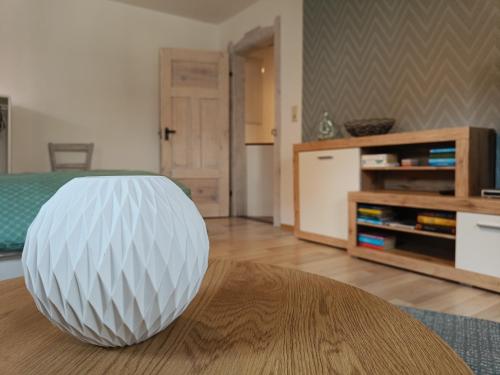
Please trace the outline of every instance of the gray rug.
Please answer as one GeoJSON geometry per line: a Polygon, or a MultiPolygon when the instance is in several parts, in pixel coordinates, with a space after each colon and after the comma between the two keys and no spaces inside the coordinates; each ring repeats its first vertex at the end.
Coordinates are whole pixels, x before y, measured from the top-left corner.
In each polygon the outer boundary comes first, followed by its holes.
{"type": "Polygon", "coordinates": [[[412,315],[436,333],[454,349],[457,354],[463,358],[475,374],[486,375],[500,374],[500,323],[479,319],[459,316],[406,307],[399,307],[403,310],[412,315]]]}

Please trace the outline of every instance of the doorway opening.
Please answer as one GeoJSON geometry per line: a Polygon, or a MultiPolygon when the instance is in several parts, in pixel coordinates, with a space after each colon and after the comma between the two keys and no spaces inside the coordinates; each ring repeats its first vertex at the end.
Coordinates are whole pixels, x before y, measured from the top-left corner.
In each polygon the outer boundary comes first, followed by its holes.
{"type": "Polygon", "coordinates": [[[280,117],[280,48],[280,22],[278,17],[273,26],[255,29],[247,33],[237,44],[229,46],[232,78],[231,84],[231,216],[240,216],[271,223],[280,226],[280,156],[279,139],[280,117]]]}
{"type": "Polygon", "coordinates": [[[245,149],[247,166],[246,171],[247,188],[246,217],[265,222],[273,223],[273,172],[275,108],[274,95],[275,91],[274,72],[274,45],[259,47],[251,49],[245,53],[245,149]]]}

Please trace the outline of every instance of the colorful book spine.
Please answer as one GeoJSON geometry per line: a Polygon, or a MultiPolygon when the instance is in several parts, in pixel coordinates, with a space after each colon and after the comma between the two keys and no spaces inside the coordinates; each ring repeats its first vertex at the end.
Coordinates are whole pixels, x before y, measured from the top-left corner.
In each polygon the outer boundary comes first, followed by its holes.
{"type": "Polygon", "coordinates": [[[429,165],[432,166],[453,166],[456,164],[456,160],[453,158],[454,159],[448,158],[441,158],[437,159],[429,159],[429,165]]]}
{"type": "Polygon", "coordinates": [[[398,157],[396,154],[365,154],[367,155],[362,155],[361,159],[361,163],[363,167],[380,167],[399,166],[398,157]]]}
{"type": "Polygon", "coordinates": [[[451,227],[456,227],[456,220],[454,219],[435,217],[426,216],[422,215],[418,215],[417,220],[418,223],[422,224],[433,225],[451,227]]]}
{"type": "Polygon", "coordinates": [[[384,239],[378,239],[370,238],[366,236],[362,235],[359,235],[358,237],[358,241],[364,243],[372,244],[372,245],[384,247],[384,239]]]}
{"type": "Polygon", "coordinates": [[[391,162],[391,163],[380,161],[362,161],[362,166],[365,167],[395,167],[400,166],[399,162],[391,162]]]}
{"type": "Polygon", "coordinates": [[[430,154],[437,154],[450,153],[454,153],[456,152],[456,148],[452,147],[448,148],[438,148],[432,149],[430,150],[430,154]]]}
{"type": "Polygon", "coordinates": [[[388,236],[376,235],[365,233],[359,233],[357,238],[359,246],[367,247],[382,250],[386,250],[394,248],[396,240],[395,236],[388,236]]]}
{"type": "Polygon", "coordinates": [[[393,162],[397,162],[399,157],[395,154],[364,154],[366,155],[362,155],[362,160],[365,161],[374,161],[393,162]]]}
{"type": "Polygon", "coordinates": [[[419,166],[424,165],[426,164],[426,160],[421,158],[406,158],[401,160],[401,166],[419,166]]]}
{"type": "Polygon", "coordinates": [[[455,154],[453,153],[444,153],[440,154],[431,154],[429,157],[430,160],[441,159],[455,159],[455,154]]]}
{"type": "Polygon", "coordinates": [[[387,221],[381,220],[383,219],[364,217],[358,217],[357,220],[358,223],[363,224],[371,224],[378,225],[382,225],[387,221]]]}
{"type": "Polygon", "coordinates": [[[387,237],[381,235],[377,235],[365,233],[360,233],[359,235],[364,237],[367,238],[379,240],[385,240],[387,237]]]}
{"type": "Polygon", "coordinates": [[[454,219],[456,218],[456,214],[452,212],[440,211],[424,211],[419,213],[419,215],[423,216],[434,217],[443,218],[454,219]]]}
{"type": "Polygon", "coordinates": [[[373,245],[368,243],[360,242],[359,241],[359,246],[365,247],[377,250],[384,250],[384,247],[373,245]]]}
{"type": "Polygon", "coordinates": [[[380,209],[374,208],[360,207],[359,209],[358,207],[358,212],[361,214],[374,216],[381,215],[385,212],[380,209]]]}
{"type": "Polygon", "coordinates": [[[396,222],[389,222],[388,225],[395,228],[408,229],[415,229],[415,223],[411,222],[412,223],[396,222]]]}
{"type": "Polygon", "coordinates": [[[441,226],[437,225],[432,225],[422,224],[418,223],[415,228],[418,230],[420,230],[434,232],[448,234],[456,234],[456,228],[454,227],[441,226]]]}

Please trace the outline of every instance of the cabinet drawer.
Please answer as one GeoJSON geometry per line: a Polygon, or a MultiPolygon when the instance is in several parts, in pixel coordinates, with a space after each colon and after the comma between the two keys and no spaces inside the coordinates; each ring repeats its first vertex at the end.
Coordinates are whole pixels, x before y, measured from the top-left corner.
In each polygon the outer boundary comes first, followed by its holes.
{"type": "Polygon", "coordinates": [[[303,152],[299,154],[299,186],[300,230],[306,232],[343,240],[347,240],[348,234],[348,215],[347,192],[360,190],[360,149],[345,149],[343,150],[334,150],[303,152]]]}
{"type": "Polygon", "coordinates": [[[462,269],[496,277],[500,277],[500,216],[466,213],[458,212],[457,217],[456,268],[462,269]]]}

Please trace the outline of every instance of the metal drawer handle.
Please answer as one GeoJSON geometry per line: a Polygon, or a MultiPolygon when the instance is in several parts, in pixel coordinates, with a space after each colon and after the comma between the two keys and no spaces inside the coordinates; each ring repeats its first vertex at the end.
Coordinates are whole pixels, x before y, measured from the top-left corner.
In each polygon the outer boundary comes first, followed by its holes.
{"type": "Polygon", "coordinates": [[[334,157],[330,155],[331,156],[318,156],[317,158],[320,160],[330,160],[334,158],[334,157]]]}
{"type": "Polygon", "coordinates": [[[477,223],[476,225],[480,228],[486,228],[491,229],[500,230],[500,224],[492,223],[477,223]]]}

